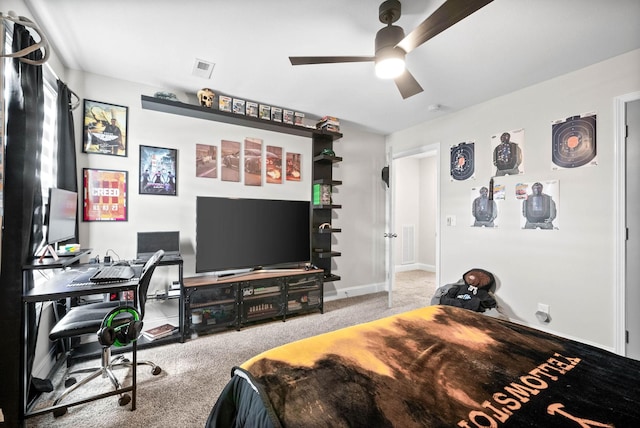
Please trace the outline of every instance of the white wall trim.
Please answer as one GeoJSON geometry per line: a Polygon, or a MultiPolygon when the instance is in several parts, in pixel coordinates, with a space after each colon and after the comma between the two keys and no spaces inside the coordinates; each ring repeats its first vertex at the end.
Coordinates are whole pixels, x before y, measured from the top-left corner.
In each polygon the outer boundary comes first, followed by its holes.
{"type": "Polygon", "coordinates": [[[396,265],[394,269],[395,272],[404,272],[408,271],[419,270],[431,272],[437,272],[435,265],[431,265],[423,263],[411,263],[413,264],[396,265]]]}
{"type": "Polygon", "coordinates": [[[640,91],[615,97],[613,106],[614,116],[614,140],[615,162],[614,168],[615,180],[615,204],[617,211],[615,226],[615,268],[614,329],[613,333],[614,341],[614,352],[620,355],[626,355],[626,286],[625,282],[626,276],[626,183],[626,103],[640,99],[640,91]]]}
{"type": "Polygon", "coordinates": [[[345,298],[358,296],[380,292],[387,290],[387,285],[383,282],[378,283],[367,284],[356,286],[341,288],[337,293],[328,295],[325,291],[324,300],[325,302],[337,300],[345,298]]]}

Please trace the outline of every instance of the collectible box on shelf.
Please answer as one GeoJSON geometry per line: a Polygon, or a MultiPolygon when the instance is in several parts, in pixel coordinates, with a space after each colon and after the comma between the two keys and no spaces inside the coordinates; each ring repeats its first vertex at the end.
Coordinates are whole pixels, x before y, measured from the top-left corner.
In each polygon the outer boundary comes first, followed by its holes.
{"type": "Polygon", "coordinates": [[[294,117],[294,124],[300,126],[304,126],[304,122],[305,114],[300,112],[295,112],[294,117]]]}
{"type": "Polygon", "coordinates": [[[257,102],[247,101],[246,106],[246,115],[252,117],[258,117],[258,106],[257,102]]]}
{"type": "Polygon", "coordinates": [[[259,107],[259,116],[261,119],[270,120],[271,118],[271,107],[267,105],[260,104],[259,107]]]}
{"type": "Polygon", "coordinates": [[[284,109],[283,112],[283,122],[289,124],[293,124],[294,122],[294,113],[292,110],[284,109]]]}
{"type": "Polygon", "coordinates": [[[245,115],[245,100],[241,99],[234,98],[233,101],[233,113],[245,115]]]}
{"type": "Polygon", "coordinates": [[[272,107],[271,110],[271,120],[277,122],[282,122],[282,108],[276,107],[272,107]]]}
{"type": "Polygon", "coordinates": [[[228,96],[220,95],[219,98],[219,110],[222,111],[231,112],[232,110],[232,98],[228,96]]]}

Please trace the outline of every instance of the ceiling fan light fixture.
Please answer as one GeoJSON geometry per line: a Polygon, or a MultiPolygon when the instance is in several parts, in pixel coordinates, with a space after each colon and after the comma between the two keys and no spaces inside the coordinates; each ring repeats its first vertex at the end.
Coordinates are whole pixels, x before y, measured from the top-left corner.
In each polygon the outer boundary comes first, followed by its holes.
{"type": "Polygon", "coordinates": [[[393,79],[401,75],[405,70],[405,62],[403,58],[399,57],[388,57],[376,61],[375,68],[375,72],[377,77],[383,79],[393,79]]]}

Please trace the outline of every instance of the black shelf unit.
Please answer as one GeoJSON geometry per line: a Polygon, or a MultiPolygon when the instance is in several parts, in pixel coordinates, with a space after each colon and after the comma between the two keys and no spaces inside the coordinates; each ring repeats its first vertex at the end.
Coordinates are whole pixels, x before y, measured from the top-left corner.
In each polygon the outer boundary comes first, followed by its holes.
{"type": "MultiPolygon", "coordinates": [[[[341,228],[331,227],[320,228],[320,225],[327,223],[333,226],[333,210],[342,208],[341,204],[335,204],[328,204],[313,205],[312,216],[313,231],[312,236],[312,263],[324,271],[324,282],[339,281],[340,277],[332,273],[333,258],[342,254],[332,249],[333,234],[341,232],[341,228]]],[[[333,152],[333,146],[335,141],[341,138],[342,134],[327,133],[329,134],[316,134],[312,135],[313,149],[313,168],[312,193],[313,186],[318,184],[331,186],[332,195],[335,187],[342,185],[342,181],[333,179],[333,166],[342,161],[342,157],[325,153],[326,151],[333,152]]]]}

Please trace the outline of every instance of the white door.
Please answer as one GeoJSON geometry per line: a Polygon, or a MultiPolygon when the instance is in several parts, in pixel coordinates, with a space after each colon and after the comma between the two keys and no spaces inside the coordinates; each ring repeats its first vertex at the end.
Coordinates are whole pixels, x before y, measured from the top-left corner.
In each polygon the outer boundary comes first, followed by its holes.
{"type": "Polygon", "coordinates": [[[627,127],[626,152],[626,223],[627,229],[625,287],[625,321],[627,340],[625,354],[629,357],[640,361],[640,283],[638,279],[640,275],[640,236],[640,174],[637,169],[640,164],[640,99],[626,103],[626,123],[627,127]]]}
{"type": "Polygon", "coordinates": [[[385,200],[386,210],[386,224],[384,236],[386,243],[386,287],[388,291],[388,307],[391,308],[393,304],[393,299],[392,295],[395,281],[395,274],[394,245],[393,240],[397,235],[394,230],[395,207],[394,192],[395,181],[393,175],[393,149],[389,148],[387,155],[387,164],[389,181],[386,190],[386,196],[385,200]]]}

